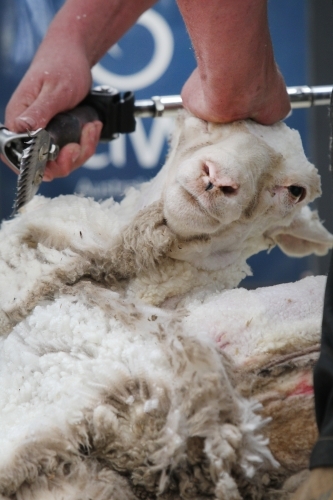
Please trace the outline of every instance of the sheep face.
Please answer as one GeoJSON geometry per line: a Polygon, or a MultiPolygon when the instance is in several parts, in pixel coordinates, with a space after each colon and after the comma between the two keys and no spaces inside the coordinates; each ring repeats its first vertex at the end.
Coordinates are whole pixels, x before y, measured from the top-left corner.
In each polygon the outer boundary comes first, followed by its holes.
{"type": "Polygon", "coordinates": [[[184,135],[179,137],[177,151],[172,159],[171,173],[164,192],[165,217],[171,229],[183,237],[191,237],[203,234],[215,234],[236,221],[257,219],[258,215],[263,216],[271,222],[273,217],[277,221],[293,212],[299,204],[303,206],[320,194],[320,179],[314,167],[305,160],[298,170],[294,166],[292,171],[283,154],[269,145],[264,139],[250,132],[246,121],[228,125],[205,125],[203,121],[188,117],[188,125],[184,127],[184,135]]]}
{"type": "Polygon", "coordinates": [[[272,152],[267,147],[263,148],[247,133],[242,131],[237,134],[224,138],[218,143],[200,147],[194,152],[192,148],[187,149],[179,154],[179,166],[175,174],[165,191],[164,201],[166,219],[171,229],[184,237],[202,234],[211,234],[239,219],[250,209],[253,200],[257,198],[257,187],[262,181],[262,175],[267,176],[267,165],[270,171],[273,165],[279,163],[280,157],[272,152]]]}

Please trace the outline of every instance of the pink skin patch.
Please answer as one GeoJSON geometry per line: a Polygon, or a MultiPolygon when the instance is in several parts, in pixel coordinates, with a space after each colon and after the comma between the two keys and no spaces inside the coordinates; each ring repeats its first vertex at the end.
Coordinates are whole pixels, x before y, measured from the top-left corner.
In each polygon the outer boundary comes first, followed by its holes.
{"type": "Polygon", "coordinates": [[[305,378],[299,382],[293,390],[289,393],[288,394],[288,398],[289,396],[302,395],[313,395],[314,391],[313,390],[313,385],[305,378]]]}
{"type": "Polygon", "coordinates": [[[216,327],[212,333],[212,337],[214,338],[219,348],[224,349],[228,346],[230,345],[230,341],[226,340],[225,342],[223,338],[224,336],[225,338],[226,332],[222,332],[218,329],[216,327]]]}
{"type": "Polygon", "coordinates": [[[226,348],[226,347],[230,345],[230,342],[227,342],[223,343],[218,343],[218,345],[222,350],[226,348]]]}

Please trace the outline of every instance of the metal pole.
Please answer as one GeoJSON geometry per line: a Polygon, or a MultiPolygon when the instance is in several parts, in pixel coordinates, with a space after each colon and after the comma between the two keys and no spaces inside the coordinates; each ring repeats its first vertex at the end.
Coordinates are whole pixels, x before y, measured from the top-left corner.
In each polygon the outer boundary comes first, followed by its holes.
{"type": "MultiPolygon", "coordinates": [[[[168,96],[155,96],[150,99],[138,100],[135,103],[135,117],[144,117],[175,116],[176,112],[182,108],[182,100],[180,95],[172,95],[168,96]]],[[[305,85],[301,86],[287,87],[287,91],[289,95],[292,109],[305,108],[321,105],[329,105],[331,93],[333,89],[333,86],[316,86],[310,87],[305,85]]]]}

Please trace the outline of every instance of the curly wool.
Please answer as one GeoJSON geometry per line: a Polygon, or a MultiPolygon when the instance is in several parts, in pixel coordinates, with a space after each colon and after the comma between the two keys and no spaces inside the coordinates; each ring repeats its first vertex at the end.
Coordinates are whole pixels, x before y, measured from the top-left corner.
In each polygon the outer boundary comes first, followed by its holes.
{"type": "MultiPolygon", "coordinates": [[[[92,467],[116,471],[125,476],[132,491],[141,488],[152,494],[167,495],[176,489],[181,496],[198,495],[238,499],[237,478],[249,477],[250,483],[259,463],[276,464],[267,447],[267,440],[259,435],[265,421],[255,414],[257,404],[238,395],[231,382],[229,363],[211,341],[184,332],[176,315],[152,308],[130,306],[115,293],[88,283],[76,284],[52,302],[38,306],[30,316],[14,328],[10,336],[1,340],[1,351],[4,357],[0,375],[3,382],[1,424],[2,428],[0,470],[0,493],[9,496],[21,491],[25,484],[34,484],[40,476],[48,477],[47,488],[56,490],[61,476],[67,485],[75,484],[81,467],[92,467]],[[23,367],[10,374],[9,368],[13,365],[23,367]]],[[[90,476],[90,488],[94,484],[90,476]]]]}

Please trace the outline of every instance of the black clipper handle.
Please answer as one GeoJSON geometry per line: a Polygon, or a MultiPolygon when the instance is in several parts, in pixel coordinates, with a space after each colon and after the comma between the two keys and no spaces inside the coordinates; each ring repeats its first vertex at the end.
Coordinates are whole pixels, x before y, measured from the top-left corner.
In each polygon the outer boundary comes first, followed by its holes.
{"type": "Polygon", "coordinates": [[[64,113],[60,113],[53,118],[46,127],[47,132],[49,133],[53,141],[60,149],[68,143],[80,143],[81,132],[84,125],[89,122],[99,120],[99,116],[94,108],[87,106],[81,106],[81,105],[68,112],[64,113]]]}
{"type": "Polygon", "coordinates": [[[70,142],[80,143],[81,132],[83,127],[86,123],[98,120],[102,122],[103,124],[100,140],[104,142],[110,141],[118,137],[119,133],[129,133],[134,131],[136,124],[134,116],[134,94],[131,92],[126,92],[123,96],[118,92],[113,89],[102,87],[101,88],[92,90],[80,105],[68,112],[56,115],[49,123],[46,128],[52,138],[54,143],[61,148],[70,142]]]}

